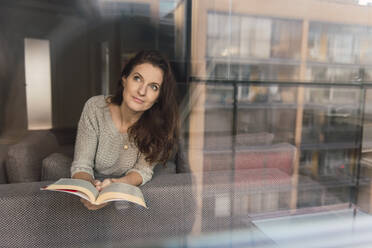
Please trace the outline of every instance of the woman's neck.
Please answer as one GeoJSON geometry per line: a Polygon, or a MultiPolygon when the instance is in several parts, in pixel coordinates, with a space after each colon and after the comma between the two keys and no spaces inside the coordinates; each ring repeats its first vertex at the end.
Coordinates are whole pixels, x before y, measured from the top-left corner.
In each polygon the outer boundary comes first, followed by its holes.
{"type": "Polygon", "coordinates": [[[142,113],[131,111],[123,102],[119,107],[120,112],[121,126],[121,130],[125,132],[127,132],[127,129],[131,126],[136,122],[137,122],[140,117],[141,117],[142,113]]]}

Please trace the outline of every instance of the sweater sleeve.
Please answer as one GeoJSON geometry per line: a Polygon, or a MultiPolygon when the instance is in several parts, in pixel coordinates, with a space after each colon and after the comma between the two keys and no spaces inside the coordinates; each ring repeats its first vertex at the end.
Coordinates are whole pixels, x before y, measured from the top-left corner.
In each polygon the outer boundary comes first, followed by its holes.
{"type": "Polygon", "coordinates": [[[152,164],[148,163],[145,159],[145,156],[141,154],[138,159],[136,163],[133,168],[127,171],[126,174],[127,174],[130,172],[136,172],[141,175],[142,179],[142,182],[140,186],[144,185],[146,183],[151,180],[153,174],[153,170],[156,164],[157,163],[152,164]]]}
{"type": "Polygon", "coordinates": [[[78,172],[85,172],[89,174],[94,178],[94,170],[93,172],[95,156],[97,147],[98,132],[99,134],[98,124],[95,111],[95,105],[94,98],[90,98],[86,103],[84,107],[78,124],[78,128],[75,146],[74,157],[71,168],[71,176],[78,172]]]}

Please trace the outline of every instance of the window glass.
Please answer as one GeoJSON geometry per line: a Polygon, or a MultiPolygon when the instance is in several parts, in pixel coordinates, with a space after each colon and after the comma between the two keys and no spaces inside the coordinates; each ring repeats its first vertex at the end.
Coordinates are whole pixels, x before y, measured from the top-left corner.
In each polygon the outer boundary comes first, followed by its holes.
{"type": "MultiPolygon", "coordinates": [[[[366,233],[372,229],[372,82],[372,1],[352,0],[274,0],[257,1],[237,0],[45,0],[22,1],[0,0],[0,226],[0,247],[302,247],[372,247],[372,240],[366,233]],[[152,173],[145,160],[136,159],[135,165],[152,179],[140,187],[148,208],[125,202],[114,202],[97,211],[88,211],[78,198],[62,192],[47,192],[41,189],[50,182],[69,176],[81,135],[91,141],[90,157],[84,163],[91,165],[96,173],[101,159],[94,151],[103,148],[125,162],[115,163],[119,167],[127,161],[128,144],[116,146],[114,141],[123,137],[116,132],[105,135],[95,133],[101,120],[106,120],[111,131],[112,112],[103,104],[93,111],[97,116],[88,120],[81,116],[87,100],[94,96],[115,94],[121,82],[122,70],[132,56],[142,49],[157,49],[168,58],[174,75],[179,118],[172,123],[179,125],[177,144],[169,148],[170,158],[163,164],[156,165],[152,173]],[[93,126],[78,132],[79,123],[93,126]],[[102,143],[102,136],[112,138],[102,143]]],[[[164,135],[168,130],[154,127],[153,122],[166,125],[172,105],[156,99],[155,104],[149,111],[157,113],[144,124],[153,134],[162,136],[156,147],[177,135],[164,135]]],[[[97,174],[95,179],[131,176],[108,171],[102,175],[97,174]]],[[[159,95],[168,99],[168,89],[162,84],[159,95]]],[[[137,131],[133,144],[142,136],[148,143],[153,141],[137,131]]],[[[148,117],[146,112],[135,126],[148,117]]],[[[144,145],[144,151],[155,146],[144,145]]],[[[87,149],[89,141],[81,146],[87,149]]]]}

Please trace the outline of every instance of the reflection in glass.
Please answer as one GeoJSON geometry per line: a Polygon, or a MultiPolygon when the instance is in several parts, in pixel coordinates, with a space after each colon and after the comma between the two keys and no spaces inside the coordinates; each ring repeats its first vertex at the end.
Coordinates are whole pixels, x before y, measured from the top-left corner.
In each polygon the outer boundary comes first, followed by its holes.
{"type": "Polygon", "coordinates": [[[274,19],[272,27],[272,37],[271,52],[273,58],[290,58],[298,60],[300,59],[301,44],[302,34],[302,25],[301,21],[295,20],[274,19]]]}
{"type": "Polygon", "coordinates": [[[308,67],[307,72],[308,80],[311,81],[320,81],[337,82],[360,81],[366,76],[364,74],[360,69],[356,68],[334,67],[328,66],[330,67],[322,66],[311,66],[313,67],[308,67]]]}
{"type": "MultiPolygon", "coordinates": [[[[288,216],[275,228],[286,231],[287,224],[303,213],[315,212],[339,208],[356,208],[355,203],[364,203],[365,209],[372,212],[370,179],[372,174],[372,91],[367,81],[372,81],[372,30],[368,16],[371,8],[356,6],[367,2],[355,0],[306,0],[306,5],[294,0],[247,1],[243,0],[124,0],[72,1],[61,4],[57,1],[18,1],[4,0],[0,9],[2,19],[10,21],[0,41],[6,54],[2,60],[6,71],[1,78],[9,100],[1,114],[9,120],[7,128],[18,121],[12,116],[26,114],[26,98],[13,99],[14,95],[24,92],[23,69],[23,38],[30,34],[50,38],[53,79],[53,122],[58,124],[54,128],[76,127],[84,101],[92,95],[110,94],[115,88],[120,70],[126,59],[140,49],[158,49],[170,57],[178,82],[177,87],[182,96],[182,135],[187,139],[185,150],[196,179],[193,185],[174,186],[169,184],[152,189],[179,200],[187,214],[179,216],[158,214],[146,216],[175,232],[195,224],[191,238],[181,237],[180,248],[194,238],[215,242],[216,246],[231,246],[235,238],[255,237],[248,247],[270,244],[270,239],[252,224],[252,218],[273,220],[273,216],[288,216]],[[188,209],[186,204],[193,195],[186,192],[196,187],[198,209],[188,209]],[[362,116],[363,118],[363,152],[359,155],[362,116]],[[357,182],[358,156],[362,156],[359,186],[357,182]],[[192,75],[196,82],[183,84],[192,75]],[[202,77],[209,79],[203,83],[202,77]]],[[[108,214],[97,215],[104,230],[97,230],[102,237],[98,246],[110,246],[115,240],[117,246],[132,245],[126,239],[137,238],[154,247],[153,239],[167,239],[173,236],[162,229],[133,230],[136,235],[121,235],[121,226],[127,223],[105,218],[128,213],[126,206],[108,214]]],[[[27,95],[27,108],[42,99],[42,108],[27,111],[35,116],[44,107],[50,106],[50,91],[35,99],[27,95]]],[[[149,209],[158,213],[173,208],[166,201],[164,207],[149,209]]],[[[311,225],[321,215],[306,215],[311,225]]],[[[26,81],[28,92],[33,84],[26,81]]],[[[171,175],[170,180],[178,181],[171,175]]],[[[48,229],[47,235],[54,233],[48,229]]]]}
{"type": "Polygon", "coordinates": [[[234,201],[236,214],[251,213],[262,214],[280,210],[290,210],[291,200],[290,191],[297,189],[296,208],[300,209],[310,207],[331,206],[339,204],[347,204],[351,199],[350,190],[355,183],[357,160],[360,138],[361,99],[362,93],[358,86],[326,86],[322,87],[310,86],[305,87],[303,111],[301,145],[294,146],[295,134],[298,127],[296,123],[298,106],[296,101],[297,87],[278,84],[252,84],[248,82],[231,81],[223,83],[213,83],[207,84],[206,98],[203,170],[207,172],[214,171],[232,171],[235,176],[228,179],[238,184],[251,180],[249,173],[255,173],[255,177],[260,177],[260,192],[255,195],[245,195],[237,189],[237,197],[234,201]],[[268,186],[265,177],[270,175],[280,181],[283,191],[274,193],[266,188],[268,186]],[[292,177],[296,167],[295,156],[296,152],[300,155],[299,162],[298,181],[295,185],[290,183],[288,178],[292,177]]]}
{"type": "Polygon", "coordinates": [[[325,61],[337,63],[351,63],[355,62],[356,56],[358,52],[358,41],[356,38],[356,33],[359,33],[360,28],[358,27],[344,25],[312,22],[311,21],[309,29],[309,59],[317,61],[325,61]]]}
{"type": "Polygon", "coordinates": [[[28,122],[28,130],[37,129],[49,129],[52,127],[51,98],[51,80],[50,49],[49,40],[44,40],[27,38],[24,40],[25,46],[25,69],[26,91],[28,122]]]}
{"type": "Polygon", "coordinates": [[[207,72],[210,78],[221,79],[226,78],[230,79],[253,80],[295,80],[298,76],[298,70],[295,65],[299,64],[301,39],[302,33],[302,25],[300,21],[294,20],[279,19],[270,17],[261,17],[212,12],[208,12],[207,19],[207,53],[208,59],[207,68],[207,72]]]}

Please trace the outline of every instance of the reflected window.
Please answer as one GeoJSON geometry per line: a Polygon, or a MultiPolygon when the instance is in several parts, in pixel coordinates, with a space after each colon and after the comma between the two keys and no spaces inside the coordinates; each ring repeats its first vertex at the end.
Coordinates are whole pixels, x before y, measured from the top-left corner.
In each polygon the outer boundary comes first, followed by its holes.
{"type": "Polygon", "coordinates": [[[208,13],[208,18],[207,22],[208,27],[207,36],[208,41],[207,48],[207,55],[211,57],[220,57],[239,56],[240,42],[240,24],[241,18],[238,16],[231,16],[224,14],[208,13]]]}
{"type": "Polygon", "coordinates": [[[220,13],[208,13],[208,32],[207,30],[208,41],[207,48],[208,56],[215,57],[225,57],[230,56],[244,58],[283,58],[300,59],[300,54],[302,31],[302,25],[301,21],[261,17],[255,17],[243,15],[231,15],[220,13]]]}
{"type": "Polygon", "coordinates": [[[302,22],[298,20],[281,19],[269,17],[263,17],[235,14],[209,12],[207,16],[207,57],[209,61],[207,70],[210,77],[217,78],[247,80],[292,80],[298,78],[298,70],[297,68],[300,63],[302,28],[302,22]]]}
{"type": "Polygon", "coordinates": [[[368,27],[353,25],[335,24],[315,22],[311,22],[309,28],[308,55],[309,60],[313,61],[335,63],[349,64],[354,63],[361,63],[366,64],[371,63],[371,59],[369,55],[372,53],[372,48],[369,43],[372,39],[372,28],[368,27]]]}
{"type": "Polygon", "coordinates": [[[160,0],[159,5],[159,17],[162,18],[167,16],[168,15],[172,15],[173,12],[177,5],[179,0],[160,0]]]}
{"type": "Polygon", "coordinates": [[[100,10],[103,16],[107,17],[124,16],[141,16],[146,17],[150,16],[150,5],[145,3],[129,2],[125,2],[118,0],[102,0],[98,2],[102,5],[100,6],[100,10]]]}
{"type": "Polygon", "coordinates": [[[326,81],[333,82],[337,81],[342,82],[354,81],[358,81],[362,80],[363,75],[360,75],[361,71],[357,68],[333,67],[335,66],[313,66],[308,68],[308,80],[313,81],[326,81]]]}
{"type": "Polygon", "coordinates": [[[282,65],[259,64],[241,64],[231,63],[231,64],[220,62],[208,63],[209,72],[209,76],[214,79],[246,80],[261,81],[267,80],[272,81],[289,81],[298,79],[299,71],[299,66],[282,65]]]}
{"type": "Polygon", "coordinates": [[[364,6],[372,5],[372,1],[370,0],[358,0],[358,4],[364,6]]]}
{"type": "Polygon", "coordinates": [[[29,130],[42,129],[50,129],[52,126],[51,99],[51,72],[50,49],[50,44],[49,40],[33,39],[27,37],[24,41],[25,47],[25,69],[26,91],[27,106],[28,128],[29,130]]]}
{"type": "Polygon", "coordinates": [[[242,17],[241,24],[241,42],[240,46],[241,52],[240,56],[245,57],[268,58],[270,57],[271,40],[272,30],[272,22],[270,19],[262,18],[242,17]]]}
{"type": "Polygon", "coordinates": [[[285,20],[279,19],[273,21],[272,28],[272,36],[271,53],[273,58],[290,58],[298,60],[300,59],[301,50],[302,28],[302,22],[297,20],[285,20]]]}

